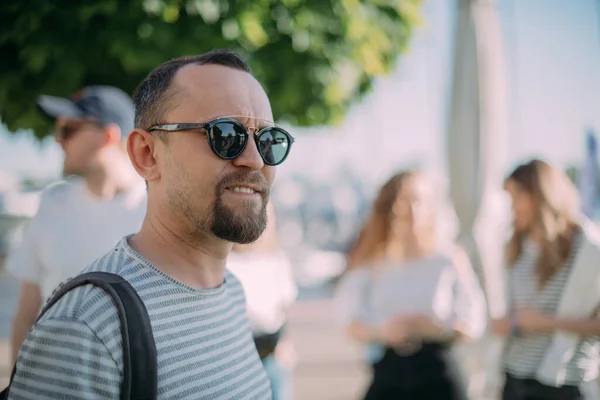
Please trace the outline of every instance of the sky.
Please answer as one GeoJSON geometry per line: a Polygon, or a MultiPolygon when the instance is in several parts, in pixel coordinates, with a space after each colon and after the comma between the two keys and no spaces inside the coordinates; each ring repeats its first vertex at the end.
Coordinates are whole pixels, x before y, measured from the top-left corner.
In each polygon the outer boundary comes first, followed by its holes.
{"type": "Polygon", "coordinates": [[[561,164],[579,160],[584,152],[584,131],[589,127],[600,133],[600,26],[598,20],[600,13],[600,3],[596,0],[552,0],[513,0],[514,17],[505,19],[519,35],[512,39],[513,64],[517,74],[513,82],[515,109],[513,124],[514,133],[510,137],[510,148],[515,158],[526,157],[533,153],[539,153],[561,164]]]}
{"type": "MultiPolygon", "coordinates": [[[[538,156],[562,166],[581,163],[584,155],[584,132],[589,127],[600,133],[600,4],[597,0],[499,0],[499,12],[503,29],[509,99],[509,112],[506,168],[529,157],[538,156]]],[[[393,76],[377,79],[373,93],[351,109],[345,121],[340,127],[308,129],[290,128],[297,139],[289,159],[279,169],[279,175],[284,177],[300,171],[318,180],[330,180],[333,176],[335,166],[344,162],[366,178],[378,180],[395,169],[409,165],[422,165],[444,170],[446,161],[444,144],[452,62],[452,45],[456,4],[453,0],[424,0],[424,25],[418,28],[408,53],[404,53],[393,76]]],[[[62,157],[57,145],[50,140],[40,144],[25,132],[13,137],[0,131],[0,171],[51,178],[59,176],[62,157]]]]}

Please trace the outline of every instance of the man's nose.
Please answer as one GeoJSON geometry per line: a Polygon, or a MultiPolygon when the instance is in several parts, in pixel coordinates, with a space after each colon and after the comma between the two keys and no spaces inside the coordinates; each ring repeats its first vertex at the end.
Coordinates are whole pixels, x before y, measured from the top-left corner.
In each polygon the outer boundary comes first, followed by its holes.
{"type": "Polygon", "coordinates": [[[249,141],[246,147],[242,153],[238,157],[233,160],[233,164],[237,167],[247,167],[254,170],[259,170],[263,168],[264,162],[258,150],[257,144],[254,137],[254,133],[250,133],[248,140],[249,141]]]}

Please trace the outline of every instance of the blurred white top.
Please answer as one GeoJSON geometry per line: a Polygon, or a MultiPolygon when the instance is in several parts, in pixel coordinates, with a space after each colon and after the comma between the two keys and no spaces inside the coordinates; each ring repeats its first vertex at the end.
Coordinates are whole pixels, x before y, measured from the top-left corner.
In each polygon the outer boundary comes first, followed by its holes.
{"type": "Polygon", "coordinates": [[[345,325],[356,319],[368,324],[378,325],[395,316],[416,313],[426,315],[448,327],[459,321],[471,337],[478,337],[484,333],[486,322],[486,309],[484,296],[476,276],[471,268],[458,268],[454,266],[451,258],[440,253],[424,258],[403,263],[393,262],[383,262],[375,266],[362,268],[351,271],[342,278],[336,291],[336,302],[341,320],[345,325]]]}
{"type": "Polygon", "coordinates": [[[33,217],[36,213],[39,207],[41,191],[31,191],[27,192],[16,192],[0,193],[0,212],[7,214],[24,217],[33,217]]]}
{"type": "Polygon", "coordinates": [[[107,252],[120,241],[123,236],[138,232],[146,212],[146,190],[144,182],[140,179],[140,184],[108,200],[100,199],[89,192],[83,179],[74,178],[51,185],[42,194],[37,214],[27,222],[21,238],[13,250],[9,252],[5,266],[10,273],[21,280],[39,284],[44,299],[51,295],[54,288],[64,280],[77,274],[88,265],[107,252]]]}
{"type": "Polygon", "coordinates": [[[293,275],[291,263],[282,251],[274,252],[244,251],[246,252],[233,252],[228,256],[227,267],[240,281],[244,289],[246,297],[247,311],[253,333],[256,335],[274,333],[284,325],[286,318],[285,312],[297,298],[298,290],[293,275]]]}

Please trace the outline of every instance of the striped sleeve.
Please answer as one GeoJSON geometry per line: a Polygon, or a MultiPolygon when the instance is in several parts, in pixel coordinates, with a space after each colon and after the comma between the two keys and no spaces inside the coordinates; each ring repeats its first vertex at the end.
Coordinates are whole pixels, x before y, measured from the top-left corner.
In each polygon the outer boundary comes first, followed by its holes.
{"type": "MultiPolygon", "coordinates": [[[[593,314],[592,313],[592,318],[595,319],[600,319],[600,304],[595,310],[593,314]]],[[[593,337],[596,341],[600,342],[600,335],[594,335],[593,337]]]]}
{"type": "Polygon", "coordinates": [[[37,323],[26,339],[19,353],[17,363],[17,371],[9,393],[8,400],[53,399],[119,399],[121,375],[117,364],[106,347],[88,325],[74,318],[46,318],[37,323]]]}

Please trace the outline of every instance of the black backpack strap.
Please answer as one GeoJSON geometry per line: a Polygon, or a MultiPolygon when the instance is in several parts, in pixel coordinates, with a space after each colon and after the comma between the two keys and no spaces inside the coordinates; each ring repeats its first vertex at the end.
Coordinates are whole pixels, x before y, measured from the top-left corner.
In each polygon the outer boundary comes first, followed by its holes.
{"type": "MultiPolygon", "coordinates": [[[[157,353],[148,313],[144,304],[133,287],[119,275],[103,272],[90,272],[78,276],[68,281],[57,289],[38,316],[36,322],[55,304],[68,292],[78,287],[91,284],[100,288],[110,295],[117,309],[121,327],[123,359],[123,378],[120,400],[155,400],[157,396],[157,353]]],[[[8,399],[9,387],[0,393],[0,399],[8,399]]],[[[10,379],[11,384],[16,372],[16,364],[10,379]]]]}

